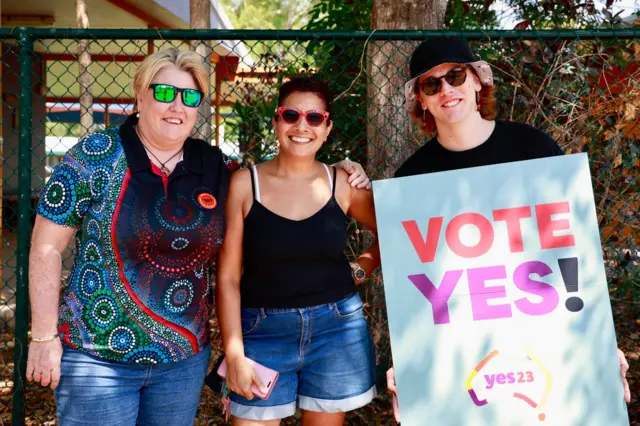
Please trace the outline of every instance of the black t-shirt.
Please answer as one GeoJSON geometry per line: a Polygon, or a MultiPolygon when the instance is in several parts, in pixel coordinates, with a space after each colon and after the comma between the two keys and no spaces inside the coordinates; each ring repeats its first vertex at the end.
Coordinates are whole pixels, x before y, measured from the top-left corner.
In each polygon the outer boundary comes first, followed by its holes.
{"type": "Polygon", "coordinates": [[[444,148],[435,137],[419,149],[395,172],[394,177],[401,177],[490,165],[563,155],[561,148],[549,135],[526,124],[497,120],[494,131],[485,142],[471,149],[463,151],[451,151],[444,148]]]}

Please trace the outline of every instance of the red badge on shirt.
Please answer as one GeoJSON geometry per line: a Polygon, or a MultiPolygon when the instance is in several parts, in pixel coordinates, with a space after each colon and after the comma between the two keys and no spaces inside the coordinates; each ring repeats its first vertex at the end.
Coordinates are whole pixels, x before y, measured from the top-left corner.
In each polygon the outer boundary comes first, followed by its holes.
{"type": "Polygon", "coordinates": [[[200,205],[204,208],[209,209],[214,209],[217,205],[217,201],[213,195],[208,193],[202,193],[198,195],[197,200],[200,205]]]}

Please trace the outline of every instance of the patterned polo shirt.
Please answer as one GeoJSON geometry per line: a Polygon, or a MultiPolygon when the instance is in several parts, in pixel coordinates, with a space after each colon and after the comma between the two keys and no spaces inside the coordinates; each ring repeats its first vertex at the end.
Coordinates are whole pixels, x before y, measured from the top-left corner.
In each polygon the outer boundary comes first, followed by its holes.
{"type": "Polygon", "coordinates": [[[187,139],[184,146],[183,159],[167,179],[151,161],[135,131],[135,117],[129,117],[125,124],[89,135],[70,150],[56,168],[42,193],[37,209],[38,214],[60,225],[76,228],[76,255],[67,279],[67,287],[60,307],[59,330],[64,344],[110,361],[145,364],[178,362],[198,353],[208,342],[208,322],[213,301],[212,288],[212,266],[224,235],[224,207],[231,173],[238,166],[218,149],[201,140],[187,139]]]}

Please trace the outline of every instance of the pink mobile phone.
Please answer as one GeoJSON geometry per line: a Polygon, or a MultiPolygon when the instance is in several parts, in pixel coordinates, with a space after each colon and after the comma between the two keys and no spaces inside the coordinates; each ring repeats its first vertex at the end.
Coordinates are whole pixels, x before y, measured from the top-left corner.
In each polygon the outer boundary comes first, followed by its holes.
{"type": "MultiPolygon", "coordinates": [[[[254,384],[252,384],[251,391],[258,397],[264,400],[268,399],[273,388],[279,376],[278,372],[268,368],[248,358],[246,358],[250,365],[254,367],[260,380],[267,389],[267,393],[262,393],[260,389],[254,384]]],[[[227,368],[226,358],[224,358],[216,373],[223,378],[226,378],[227,368]]]]}

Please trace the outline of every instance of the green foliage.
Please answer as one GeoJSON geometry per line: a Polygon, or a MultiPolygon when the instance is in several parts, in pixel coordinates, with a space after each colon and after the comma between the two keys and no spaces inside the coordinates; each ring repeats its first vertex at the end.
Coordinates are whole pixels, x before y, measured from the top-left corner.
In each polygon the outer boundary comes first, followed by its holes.
{"type": "Polygon", "coordinates": [[[583,29],[596,28],[604,26],[617,26],[621,24],[620,13],[613,14],[610,9],[617,0],[608,0],[601,11],[597,9],[594,0],[586,0],[582,2],[577,2],[573,0],[504,0],[507,6],[513,10],[514,16],[519,22],[518,29],[532,28],[539,29],[555,29],[564,28],[583,29]]]}
{"type": "Polygon", "coordinates": [[[253,103],[245,97],[242,102],[234,102],[233,107],[236,117],[227,120],[229,127],[236,129],[239,149],[242,156],[241,161],[246,165],[253,165],[268,160],[277,154],[277,142],[274,134],[271,128],[271,117],[273,117],[276,101],[275,97],[271,96],[267,98],[256,98],[253,103]]]}
{"type": "Polygon", "coordinates": [[[495,10],[490,9],[495,0],[449,0],[443,26],[446,29],[459,30],[496,29],[499,25],[498,18],[495,10]]]}
{"type": "Polygon", "coordinates": [[[311,43],[307,51],[316,58],[315,74],[323,80],[328,82],[330,87],[336,98],[332,108],[333,130],[327,142],[319,153],[319,160],[324,162],[331,163],[347,158],[366,164],[367,126],[367,119],[366,99],[367,95],[366,76],[366,61],[360,62],[364,46],[364,42],[344,41],[333,41],[320,44],[311,43]]]}
{"type": "MultiPolygon", "coordinates": [[[[308,12],[312,0],[220,0],[235,29],[261,29],[265,30],[280,29],[299,29],[308,23],[308,12]]],[[[304,53],[304,49],[296,49],[296,44],[291,42],[271,43],[254,42],[252,46],[248,41],[244,43],[250,47],[252,57],[257,67],[263,67],[267,59],[278,58],[291,60],[298,60],[304,53]]]]}
{"type": "MultiPolygon", "coordinates": [[[[527,29],[570,28],[579,29],[596,28],[606,26],[617,26],[621,25],[620,12],[612,13],[611,7],[617,0],[607,0],[603,9],[597,9],[594,0],[575,1],[571,0],[503,0],[509,12],[509,16],[499,16],[495,9],[495,0],[449,0],[443,26],[444,29],[465,30],[500,28],[502,19],[507,18],[516,21],[519,29],[527,29]]],[[[327,29],[347,30],[352,29],[366,30],[370,28],[373,0],[316,0],[309,12],[309,22],[305,28],[310,30],[327,29]]]]}
{"type": "Polygon", "coordinates": [[[307,21],[307,11],[310,6],[310,0],[220,0],[235,29],[298,29],[305,25],[307,21]]]}
{"type": "Polygon", "coordinates": [[[371,26],[371,16],[373,5],[373,0],[316,0],[313,6],[309,12],[309,21],[305,28],[307,30],[368,30],[371,26]]]}
{"type": "MultiPolygon", "coordinates": [[[[278,144],[272,129],[271,119],[274,115],[277,102],[276,94],[277,88],[285,74],[278,71],[276,78],[269,75],[263,75],[257,85],[255,81],[236,83],[233,90],[239,100],[233,103],[231,116],[225,119],[225,127],[231,131],[224,137],[228,143],[238,146],[240,161],[246,166],[253,165],[268,160],[277,154],[278,144]]],[[[267,69],[276,69],[274,62],[276,58],[272,56],[263,58],[267,65],[267,69]]]]}
{"type": "MultiPolygon", "coordinates": [[[[367,93],[366,80],[366,61],[361,61],[365,43],[361,41],[332,41],[323,43],[311,42],[306,52],[315,59],[315,72],[318,77],[328,82],[332,91],[337,98],[332,109],[333,131],[320,153],[319,160],[330,163],[347,158],[366,164],[366,146],[367,142],[366,127],[366,97],[367,93]]],[[[310,20],[305,30],[331,29],[336,30],[370,30],[373,0],[316,0],[310,12],[310,20]]]]}

